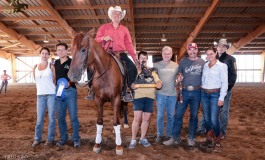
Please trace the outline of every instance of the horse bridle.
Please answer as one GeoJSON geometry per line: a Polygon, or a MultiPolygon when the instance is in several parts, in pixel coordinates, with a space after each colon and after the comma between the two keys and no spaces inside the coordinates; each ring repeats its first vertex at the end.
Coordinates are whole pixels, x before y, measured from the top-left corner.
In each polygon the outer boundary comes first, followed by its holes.
{"type": "MultiPolygon", "coordinates": [[[[91,81],[95,81],[100,78],[109,70],[111,62],[111,57],[112,56],[108,55],[109,57],[109,61],[107,69],[98,76],[96,77],[94,77],[94,73],[95,73],[94,71],[92,76],[93,78],[91,80],[91,81]]],[[[89,66],[93,64],[94,62],[93,60],[92,63],[88,65],[87,64],[88,61],[87,60],[89,56],[90,52],[90,49],[87,49],[86,59],[85,57],[85,59],[86,63],[83,63],[83,70],[87,67],[85,66],[89,66]]],[[[94,69],[92,70],[95,70],[95,66],[94,69]]]]}

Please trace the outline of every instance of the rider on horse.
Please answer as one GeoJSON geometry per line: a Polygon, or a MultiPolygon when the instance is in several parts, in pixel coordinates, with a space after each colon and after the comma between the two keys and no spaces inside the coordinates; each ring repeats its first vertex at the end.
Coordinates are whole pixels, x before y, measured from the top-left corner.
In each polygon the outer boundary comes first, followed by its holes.
{"type": "MultiPolygon", "coordinates": [[[[104,45],[103,47],[109,52],[114,53],[116,57],[120,58],[120,60],[124,65],[125,63],[125,70],[127,70],[126,75],[128,76],[128,79],[127,83],[128,87],[126,87],[126,82],[124,83],[125,86],[122,92],[122,100],[126,102],[127,101],[128,102],[133,101],[133,99],[132,94],[127,91],[132,91],[131,86],[131,85],[134,81],[137,75],[137,70],[135,65],[135,63],[138,67],[139,63],[136,57],[136,52],[133,46],[133,45],[130,34],[127,28],[121,24],[120,23],[121,20],[125,17],[126,11],[122,10],[120,6],[115,6],[117,7],[110,7],[108,10],[108,15],[112,22],[102,25],[98,30],[96,37],[96,41],[104,45]],[[134,63],[128,58],[127,53],[129,53],[132,58],[134,62],[134,63]]],[[[90,91],[89,96],[88,94],[87,99],[93,99],[93,93],[92,88],[93,70],[92,72],[89,68],[87,73],[89,83],[90,91]]],[[[127,78],[124,78],[125,82],[127,78]]]]}

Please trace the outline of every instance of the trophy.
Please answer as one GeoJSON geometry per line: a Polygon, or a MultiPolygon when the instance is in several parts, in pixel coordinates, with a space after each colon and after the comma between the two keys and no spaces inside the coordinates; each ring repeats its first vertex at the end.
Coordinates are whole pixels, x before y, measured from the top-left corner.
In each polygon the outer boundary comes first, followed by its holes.
{"type": "Polygon", "coordinates": [[[156,82],[154,80],[154,76],[153,78],[152,73],[154,70],[157,74],[157,69],[155,68],[147,68],[144,64],[147,62],[143,61],[142,60],[141,69],[141,73],[137,76],[135,81],[134,82],[136,88],[156,88],[157,86],[156,82]]]}
{"type": "MultiPolygon", "coordinates": [[[[176,84],[177,97],[177,101],[179,104],[183,103],[183,99],[182,92],[183,87],[181,81],[178,81],[176,84]]],[[[181,73],[180,73],[176,76],[181,76],[181,73]]]]}

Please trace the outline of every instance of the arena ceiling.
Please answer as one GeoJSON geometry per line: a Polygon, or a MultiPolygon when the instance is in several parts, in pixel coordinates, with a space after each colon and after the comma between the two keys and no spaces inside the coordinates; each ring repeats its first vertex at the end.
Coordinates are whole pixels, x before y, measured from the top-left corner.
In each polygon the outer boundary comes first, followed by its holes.
{"type": "Polygon", "coordinates": [[[265,0],[107,0],[14,0],[1,0],[0,5],[0,55],[7,56],[11,53],[17,56],[36,55],[41,47],[45,46],[51,48],[54,52],[54,46],[59,42],[64,42],[70,45],[71,43],[72,31],[79,32],[86,32],[93,28],[97,28],[101,25],[110,21],[107,15],[107,11],[109,7],[118,5],[127,11],[127,13],[122,23],[129,28],[134,43],[137,51],[144,50],[154,55],[161,54],[161,48],[166,45],[173,47],[174,53],[178,53],[178,58],[182,57],[185,53],[186,44],[193,41],[197,43],[200,51],[204,51],[205,48],[222,38],[225,38],[233,44],[229,51],[230,53],[247,54],[261,54],[265,49],[265,0]],[[21,4],[27,4],[28,8],[22,9],[21,12],[14,13],[14,5],[15,1],[21,4]],[[160,40],[163,34],[167,40],[165,43],[160,40]],[[49,42],[44,44],[45,36],[49,42]]]}

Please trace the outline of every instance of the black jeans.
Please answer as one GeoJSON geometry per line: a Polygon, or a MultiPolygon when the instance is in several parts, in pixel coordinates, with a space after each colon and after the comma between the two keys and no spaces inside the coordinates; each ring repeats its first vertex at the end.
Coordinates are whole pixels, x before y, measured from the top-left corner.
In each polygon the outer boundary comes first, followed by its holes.
{"type": "Polygon", "coordinates": [[[120,54],[121,60],[122,61],[124,61],[126,65],[127,74],[128,78],[128,83],[127,83],[129,88],[131,88],[131,85],[135,80],[137,76],[137,69],[135,65],[127,55],[126,53],[122,53],[120,54]]]}

